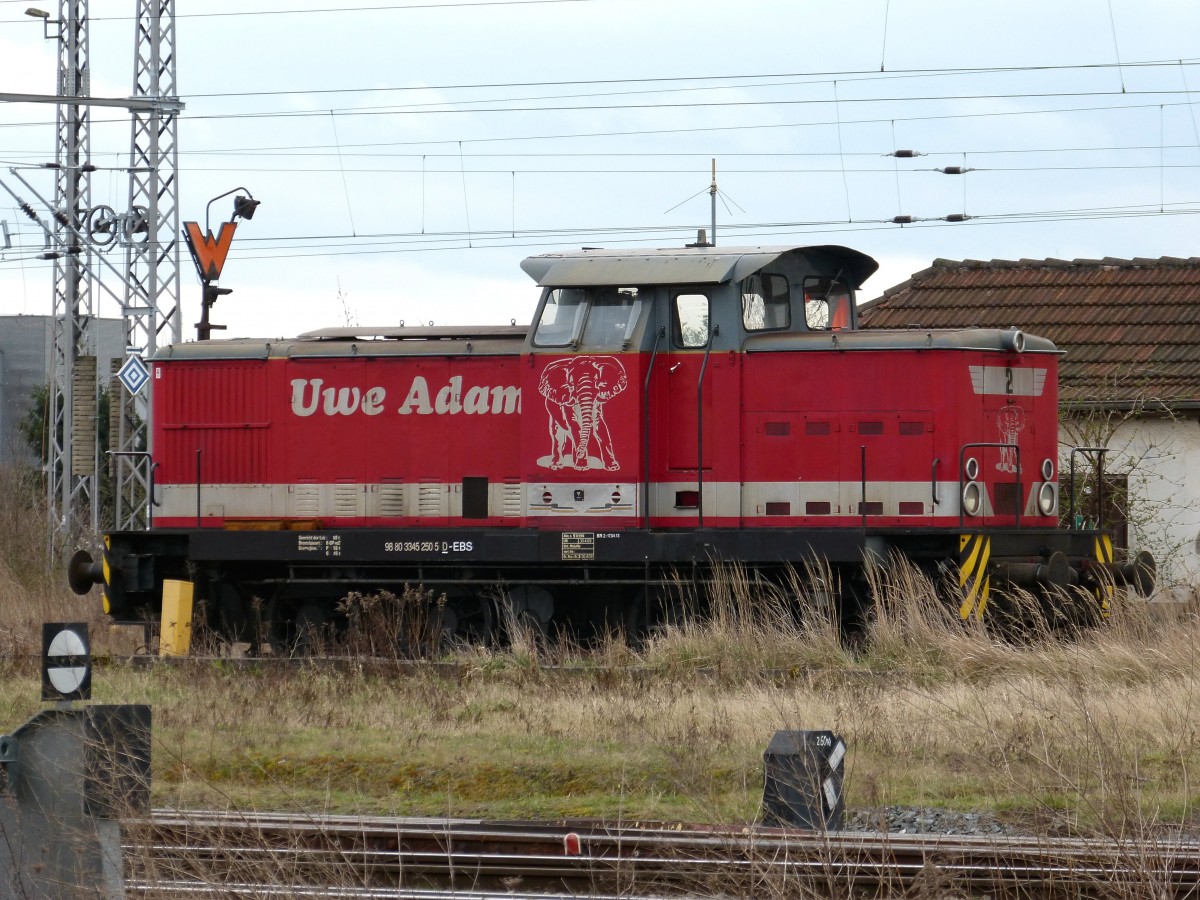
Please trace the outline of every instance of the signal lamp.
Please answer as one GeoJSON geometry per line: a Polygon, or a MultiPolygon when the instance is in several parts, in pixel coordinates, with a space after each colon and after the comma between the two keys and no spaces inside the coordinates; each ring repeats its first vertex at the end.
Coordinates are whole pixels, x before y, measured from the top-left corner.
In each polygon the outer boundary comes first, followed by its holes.
{"type": "Polygon", "coordinates": [[[239,195],[234,198],[234,218],[241,218],[245,220],[251,220],[261,202],[249,197],[239,195]]]}
{"type": "Polygon", "coordinates": [[[965,485],[962,496],[963,508],[967,515],[974,516],[978,515],[981,505],[981,500],[982,496],[979,484],[972,480],[965,485]]]}
{"type": "Polygon", "coordinates": [[[1051,482],[1044,482],[1038,490],[1038,507],[1043,516],[1049,516],[1054,514],[1057,503],[1057,493],[1056,486],[1051,482]]]}

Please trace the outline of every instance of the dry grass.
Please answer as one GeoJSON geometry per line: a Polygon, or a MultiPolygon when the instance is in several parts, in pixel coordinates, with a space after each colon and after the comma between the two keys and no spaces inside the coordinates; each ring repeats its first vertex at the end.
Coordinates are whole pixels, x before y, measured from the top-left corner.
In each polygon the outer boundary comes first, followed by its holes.
{"type": "MultiPolygon", "coordinates": [[[[138,668],[116,656],[95,675],[97,701],[150,702],[155,712],[155,804],[162,805],[522,818],[598,817],[611,820],[753,821],[762,797],[762,750],[777,729],[833,729],[848,742],[847,788],[850,807],[913,805],[992,811],[1035,831],[1129,835],[1161,827],[1196,828],[1198,792],[1191,774],[1200,764],[1200,617],[1195,606],[1162,607],[1121,597],[1104,627],[1069,634],[1034,628],[1021,643],[998,639],[979,627],[962,625],[931,584],[895,563],[874,576],[881,601],[862,645],[846,650],[828,605],[830,573],[807,572],[782,589],[765,587],[734,566],[724,570],[708,600],[709,615],[664,628],[635,650],[616,634],[589,648],[550,643],[510,621],[511,651],[461,648],[441,657],[451,665],[371,666],[346,660],[285,669],[233,660],[138,668]]],[[[39,706],[35,665],[29,662],[45,619],[91,619],[96,646],[124,647],[105,633],[94,596],[81,602],[34,567],[5,579],[0,647],[0,710],[9,731],[39,706]]],[[[413,605],[401,595],[395,608],[368,598],[350,598],[353,650],[374,655],[399,644],[438,653],[420,616],[389,620],[387,610],[413,605]]],[[[0,565],[12,567],[42,545],[28,524],[3,529],[0,565]]]]}
{"type": "Polygon", "coordinates": [[[574,649],[548,651],[560,667],[548,669],[530,664],[544,650],[532,645],[522,652],[461,651],[452,665],[401,669],[346,664],[334,669],[318,660],[298,670],[204,662],[149,671],[114,665],[97,679],[107,696],[153,702],[156,712],[156,789],[158,802],[169,804],[473,816],[744,822],[756,819],[762,788],[761,753],[775,729],[832,728],[849,743],[847,787],[851,807],[914,805],[990,811],[1034,831],[1123,835],[1155,825],[1197,825],[1191,773],[1200,761],[1199,625],[1192,609],[1155,622],[1140,605],[1121,605],[1111,626],[1071,641],[1048,638],[1020,646],[957,627],[935,633],[924,619],[902,655],[904,624],[882,617],[884,653],[832,651],[823,635],[815,647],[803,645],[803,628],[792,625],[772,644],[774,623],[726,618],[722,626],[694,624],[665,632],[641,651],[606,651],[636,665],[613,669],[574,649]]]}

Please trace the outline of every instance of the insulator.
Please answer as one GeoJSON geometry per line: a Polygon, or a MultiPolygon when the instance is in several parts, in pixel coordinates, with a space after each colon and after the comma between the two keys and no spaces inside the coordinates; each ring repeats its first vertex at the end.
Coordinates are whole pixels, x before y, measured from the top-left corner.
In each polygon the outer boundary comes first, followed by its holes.
{"type": "Polygon", "coordinates": [[[54,219],[61,225],[66,228],[70,228],[71,226],[70,220],[66,212],[62,210],[56,210],[54,213],[54,219]]]}
{"type": "Polygon", "coordinates": [[[959,166],[948,166],[938,171],[948,175],[961,175],[973,170],[968,168],[959,166]]]}
{"type": "Polygon", "coordinates": [[[97,167],[89,162],[84,164],[80,167],[80,171],[85,173],[89,173],[97,171],[97,167]]]}
{"type": "Polygon", "coordinates": [[[19,207],[31,220],[37,222],[38,218],[36,213],[28,203],[24,202],[20,202],[19,207]]]}
{"type": "Polygon", "coordinates": [[[944,221],[951,222],[962,222],[967,221],[970,217],[966,214],[959,213],[957,214],[951,214],[944,217],[944,221]]]}
{"type": "Polygon", "coordinates": [[[895,217],[891,220],[893,224],[910,224],[914,221],[912,216],[906,215],[900,215],[895,217]]]}
{"type": "Polygon", "coordinates": [[[905,149],[901,150],[896,150],[890,155],[896,158],[914,158],[920,155],[918,152],[910,149],[905,149]]]}

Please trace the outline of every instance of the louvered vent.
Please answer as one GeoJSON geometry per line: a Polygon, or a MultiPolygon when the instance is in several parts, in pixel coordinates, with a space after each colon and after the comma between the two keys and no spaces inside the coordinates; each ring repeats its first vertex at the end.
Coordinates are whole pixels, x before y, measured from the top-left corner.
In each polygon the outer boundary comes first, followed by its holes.
{"type": "Polygon", "coordinates": [[[358,503],[359,490],[357,485],[351,484],[338,484],[335,488],[334,514],[338,517],[354,517],[359,514],[358,503]]]}
{"type": "Polygon", "coordinates": [[[320,513],[320,486],[313,484],[300,484],[295,486],[293,497],[294,515],[298,517],[317,517],[320,513]]]}
{"type": "Polygon", "coordinates": [[[404,485],[397,483],[386,483],[380,486],[379,507],[379,514],[384,517],[400,517],[404,515],[404,485]]]}
{"type": "Polygon", "coordinates": [[[423,483],[419,486],[418,509],[418,515],[424,517],[437,517],[447,515],[443,508],[444,487],[439,483],[423,483]]]}
{"type": "Polygon", "coordinates": [[[505,483],[499,486],[501,491],[501,503],[502,517],[519,517],[522,513],[522,487],[520,483],[505,483]]]}

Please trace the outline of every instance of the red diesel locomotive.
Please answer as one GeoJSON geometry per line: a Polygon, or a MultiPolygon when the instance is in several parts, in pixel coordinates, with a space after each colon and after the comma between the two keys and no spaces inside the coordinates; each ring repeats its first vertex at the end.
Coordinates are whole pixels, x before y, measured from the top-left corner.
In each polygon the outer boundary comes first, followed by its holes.
{"type": "Polygon", "coordinates": [[[1010,584],[1048,597],[1073,584],[1103,595],[1114,582],[1153,586],[1153,560],[1117,565],[1105,532],[1059,528],[1057,350],[1051,342],[1013,330],[858,330],[854,293],[878,265],[870,257],[840,246],[567,251],[530,257],[521,266],[543,289],[531,327],[332,328],[285,340],[215,340],[169,346],[152,361],[153,523],[146,531],[108,533],[100,565],[81,555],[72,566],[71,582],[81,592],[102,581],[107,612],[118,621],[147,621],[159,613],[163,579],[190,580],[213,621],[236,635],[264,615],[281,642],[302,622],[325,621],[346,593],[424,584],[447,599],[439,609],[445,632],[486,641],[498,620],[496,602],[539,627],[585,629],[646,624],[671,584],[707,577],[716,561],[738,560],[765,577],[819,560],[838,576],[843,614],[850,621],[863,612],[865,567],[900,554],[932,574],[957,573],[962,617],[982,616],[1010,584]]]}

